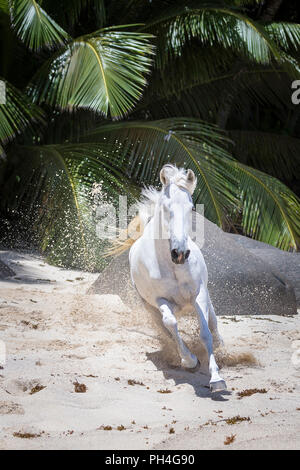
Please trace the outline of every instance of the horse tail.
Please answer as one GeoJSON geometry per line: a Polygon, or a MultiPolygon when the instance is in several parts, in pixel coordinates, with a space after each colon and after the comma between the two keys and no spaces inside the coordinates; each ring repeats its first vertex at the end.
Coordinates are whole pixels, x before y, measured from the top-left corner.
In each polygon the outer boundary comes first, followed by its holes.
{"type": "Polygon", "coordinates": [[[104,252],[104,257],[108,257],[112,256],[114,257],[119,256],[123,253],[130,249],[137,239],[141,237],[144,231],[144,227],[141,219],[138,214],[136,217],[134,217],[125,230],[121,230],[119,236],[111,242],[111,246],[104,252]]]}

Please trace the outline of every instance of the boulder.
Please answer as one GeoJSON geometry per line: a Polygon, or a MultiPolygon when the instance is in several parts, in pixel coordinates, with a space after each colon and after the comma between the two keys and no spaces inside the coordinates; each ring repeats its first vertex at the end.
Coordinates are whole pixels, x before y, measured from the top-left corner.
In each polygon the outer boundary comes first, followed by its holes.
{"type": "Polygon", "coordinates": [[[300,252],[287,252],[270,245],[240,235],[232,234],[227,234],[253,254],[265,262],[272,266],[274,271],[280,272],[280,274],[286,278],[294,289],[296,298],[297,308],[300,308],[300,252]]]}
{"type": "Polygon", "coordinates": [[[10,277],[15,275],[14,271],[7,265],[3,262],[0,259],[0,279],[10,277]]]}
{"type": "MultiPolygon", "coordinates": [[[[217,315],[262,315],[266,314],[291,315],[297,313],[294,289],[289,280],[274,266],[254,254],[230,235],[200,215],[195,213],[194,220],[197,224],[196,241],[201,249],[207,265],[209,280],[208,287],[217,315]],[[204,224],[204,241],[201,235],[201,224],[204,224]]],[[[143,304],[131,282],[129,270],[128,251],[112,260],[109,266],[104,269],[90,289],[89,293],[119,295],[124,303],[131,307],[136,307],[143,304]]]]}

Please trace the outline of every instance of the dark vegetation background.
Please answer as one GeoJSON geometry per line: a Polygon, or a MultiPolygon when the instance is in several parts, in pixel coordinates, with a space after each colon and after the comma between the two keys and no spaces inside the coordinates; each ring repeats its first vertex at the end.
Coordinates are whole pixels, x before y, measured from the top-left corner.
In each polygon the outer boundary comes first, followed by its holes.
{"type": "Polygon", "coordinates": [[[96,204],[105,201],[118,205],[118,194],[127,194],[132,202],[138,195],[141,184],[157,184],[160,167],[168,161],[193,168],[199,179],[194,201],[205,204],[205,216],[225,229],[244,234],[287,250],[298,250],[300,245],[300,107],[291,103],[292,81],[299,79],[300,23],[299,1],[293,0],[178,1],[152,0],[14,0],[0,0],[0,36],[1,44],[0,79],[6,82],[7,103],[0,105],[0,243],[6,246],[33,247],[44,252],[57,264],[94,269],[102,268],[102,251],[108,246],[95,236],[96,204]]]}

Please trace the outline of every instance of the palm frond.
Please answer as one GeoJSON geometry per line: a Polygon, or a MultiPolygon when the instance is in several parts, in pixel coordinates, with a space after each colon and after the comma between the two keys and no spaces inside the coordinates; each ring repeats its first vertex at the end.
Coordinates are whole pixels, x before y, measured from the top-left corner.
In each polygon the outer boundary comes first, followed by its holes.
{"type": "Polygon", "coordinates": [[[15,146],[11,151],[18,160],[18,164],[6,182],[3,194],[13,194],[13,198],[2,201],[17,218],[15,227],[15,231],[26,232],[27,227],[31,227],[32,237],[37,247],[48,256],[49,260],[61,266],[67,265],[92,270],[101,268],[101,253],[106,243],[97,238],[95,204],[117,204],[120,193],[127,193],[138,194],[137,189],[124,175],[118,161],[118,149],[104,143],[102,145],[96,144],[78,144],[31,146],[15,146]],[[93,183],[100,184],[100,200],[94,201],[92,195],[93,183]]]}
{"type": "Polygon", "coordinates": [[[147,122],[125,122],[100,126],[83,137],[84,142],[106,142],[124,149],[129,156],[128,160],[123,162],[126,174],[140,185],[144,183],[149,184],[157,184],[159,172],[163,164],[171,162],[193,169],[198,177],[198,184],[194,196],[194,201],[205,205],[205,213],[208,218],[221,226],[225,226],[228,221],[227,213],[236,203],[235,195],[235,182],[227,163],[230,156],[224,148],[228,140],[217,127],[193,119],[181,118],[147,122]]]}
{"type": "Polygon", "coordinates": [[[44,114],[38,106],[32,104],[28,97],[10,84],[6,82],[6,104],[0,104],[0,144],[4,145],[8,141],[25,130],[27,127],[33,134],[36,130],[37,124],[41,125],[44,121],[44,114]]]}
{"type": "Polygon", "coordinates": [[[195,202],[204,204],[206,217],[224,227],[240,225],[244,233],[254,238],[287,250],[296,249],[300,244],[299,200],[291,190],[275,178],[232,159],[224,149],[226,138],[213,126],[190,119],[170,119],[156,122],[129,122],[102,126],[86,135],[83,140],[101,142],[101,135],[104,141],[125,149],[130,156],[126,163],[126,174],[139,183],[157,184],[158,173],[162,165],[167,162],[174,162],[194,170],[199,179],[194,198],[195,202]]]}
{"type": "Polygon", "coordinates": [[[262,0],[234,0],[230,3],[232,3],[237,6],[245,6],[261,4],[262,2],[262,0]]]}
{"type": "Polygon", "coordinates": [[[97,17],[98,27],[102,27],[105,26],[107,16],[106,9],[105,0],[93,0],[95,1],[91,2],[95,9],[95,12],[97,17]]]}
{"type": "Polygon", "coordinates": [[[279,49],[264,27],[250,18],[233,5],[220,1],[207,1],[205,2],[191,2],[188,7],[178,2],[168,8],[155,19],[148,24],[144,30],[150,30],[158,39],[158,51],[159,55],[157,61],[158,66],[162,67],[175,57],[182,56],[182,48],[193,40],[200,41],[201,46],[219,44],[227,50],[233,51],[241,56],[262,64],[270,64],[274,59],[282,63],[282,55],[279,49]]]}
{"type": "Polygon", "coordinates": [[[48,120],[47,131],[43,136],[40,144],[46,145],[68,143],[75,143],[79,142],[80,136],[85,133],[94,128],[99,118],[96,114],[84,109],[79,109],[70,113],[69,111],[61,112],[57,112],[55,109],[48,113],[49,118],[48,120]]]}
{"type": "Polygon", "coordinates": [[[300,200],[288,187],[275,178],[260,171],[235,161],[230,161],[229,164],[232,165],[232,169],[239,181],[239,195],[242,205],[242,210],[240,224],[244,234],[258,240],[275,246],[281,249],[290,251],[299,249],[300,243],[300,200]]]}
{"type": "Polygon", "coordinates": [[[185,116],[197,118],[212,122],[216,122],[225,97],[231,97],[231,110],[230,115],[234,117],[237,122],[242,122],[245,127],[251,128],[254,119],[253,106],[273,107],[274,112],[278,109],[278,115],[283,116],[289,106],[292,112],[293,105],[291,101],[290,78],[285,72],[262,66],[249,67],[249,64],[240,63],[236,70],[231,69],[222,71],[222,64],[219,63],[220,72],[215,74],[217,70],[218,57],[216,63],[210,67],[211,60],[208,56],[200,54],[204,58],[205,71],[197,73],[197,66],[186,67],[190,62],[184,59],[177,64],[181,76],[176,80],[177,75],[173,75],[172,70],[175,74],[175,66],[170,66],[161,74],[155,70],[149,87],[146,91],[143,100],[137,106],[134,115],[137,119],[146,116],[150,119],[154,119],[185,116]],[[207,76],[211,71],[212,77],[207,76]]]}
{"type": "Polygon", "coordinates": [[[127,114],[141,97],[147,81],[145,75],[149,72],[152,61],[153,47],[150,42],[151,36],[147,34],[131,32],[122,30],[107,29],[76,39],[59,55],[54,60],[49,62],[38,72],[30,86],[29,93],[37,103],[44,102],[52,106],[67,110],[83,108],[114,118],[119,118],[127,114]]]}
{"type": "MultiPolygon", "coordinates": [[[[234,54],[224,50],[222,46],[217,45],[211,46],[207,45],[202,48],[195,44],[188,45],[183,49],[181,57],[176,57],[162,69],[154,68],[149,86],[146,90],[142,102],[138,106],[148,103],[152,103],[160,97],[166,99],[175,97],[179,98],[181,93],[184,93],[193,87],[225,79],[228,73],[232,79],[237,73],[231,73],[232,65],[236,62],[236,58],[234,54]]],[[[258,67],[251,66],[253,69],[258,67]]]]}
{"type": "Polygon", "coordinates": [[[298,52],[299,54],[300,48],[300,25],[295,23],[279,22],[281,23],[270,23],[264,26],[268,33],[280,48],[284,49],[287,53],[294,52],[298,52]]]}
{"type": "Polygon", "coordinates": [[[9,13],[9,9],[8,0],[0,0],[0,12],[6,13],[7,14],[9,13]]]}
{"type": "Polygon", "coordinates": [[[36,0],[12,0],[10,3],[10,10],[12,26],[20,40],[25,43],[28,48],[34,51],[37,51],[44,47],[52,48],[57,45],[61,45],[70,39],[68,34],[43,10],[36,0]]]}

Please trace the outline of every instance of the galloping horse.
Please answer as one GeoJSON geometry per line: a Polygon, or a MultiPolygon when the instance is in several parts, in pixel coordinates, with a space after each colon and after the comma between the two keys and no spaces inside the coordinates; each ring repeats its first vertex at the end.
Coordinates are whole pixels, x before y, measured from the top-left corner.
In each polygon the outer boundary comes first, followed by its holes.
{"type": "Polygon", "coordinates": [[[213,344],[222,344],[222,340],[218,332],[216,315],[209,294],[207,287],[208,274],[206,265],[201,251],[189,236],[193,206],[192,197],[197,182],[194,172],[190,170],[179,169],[173,165],[167,164],[161,169],[160,178],[162,185],[161,191],[150,188],[143,190],[143,199],[139,206],[139,218],[143,229],[138,238],[131,246],[129,256],[131,279],[141,297],[147,302],[160,311],[163,324],[175,340],[181,360],[182,367],[193,368],[197,365],[197,357],[192,354],[184,343],[179,333],[175,314],[179,311],[188,309],[196,310],[200,327],[200,337],[208,353],[210,378],[210,387],[212,391],[218,391],[226,389],[225,381],[220,377],[213,351],[213,344]]]}

